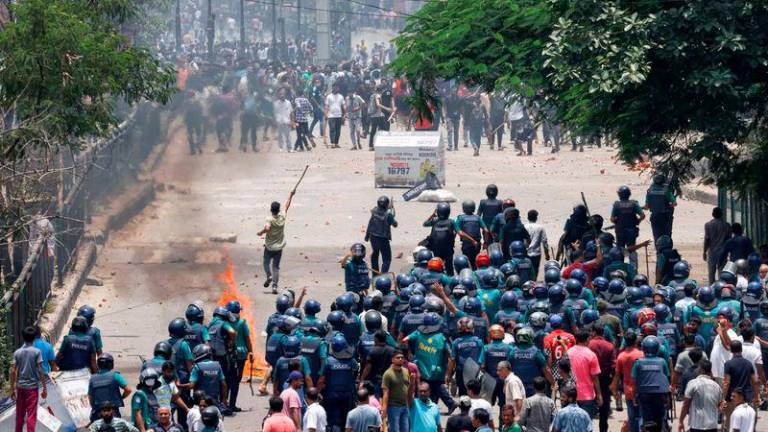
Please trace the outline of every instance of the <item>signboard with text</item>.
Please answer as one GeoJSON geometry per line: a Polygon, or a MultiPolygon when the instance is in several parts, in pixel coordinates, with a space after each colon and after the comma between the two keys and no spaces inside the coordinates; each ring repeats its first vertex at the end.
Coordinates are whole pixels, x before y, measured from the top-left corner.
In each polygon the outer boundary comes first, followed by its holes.
{"type": "Polygon", "coordinates": [[[435,174],[441,184],[445,184],[445,167],[444,148],[440,133],[436,131],[422,131],[398,132],[378,132],[375,137],[375,187],[380,188],[409,188],[425,180],[427,171],[435,174]]]}

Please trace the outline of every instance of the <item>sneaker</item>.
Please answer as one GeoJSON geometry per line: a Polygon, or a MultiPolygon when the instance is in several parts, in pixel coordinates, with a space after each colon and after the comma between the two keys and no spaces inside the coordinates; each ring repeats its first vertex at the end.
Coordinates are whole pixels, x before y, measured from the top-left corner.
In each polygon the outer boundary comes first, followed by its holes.
{"type": "Polygon", "coordinates": [[[272,281],[272,278],[269,276],[268,276],[263,285],[264,288],[268,288],[272,281]]]}
{"type": "Polygon", "coordinates": [[[479,156],[479,149],[475,149],[474,152],[473,156],[479,156]]]}
{"type": "Polygon", "coordinates": [[[272,286],[272,294],[276,294],[278,293],[278,289],[277,286],[272,286]]]}
{"type": "Polygon", "coordinates": [[[236,406],[234,407],[230,407],[230,409],[234,412],[242,412],[242,408],[236,406]]]}

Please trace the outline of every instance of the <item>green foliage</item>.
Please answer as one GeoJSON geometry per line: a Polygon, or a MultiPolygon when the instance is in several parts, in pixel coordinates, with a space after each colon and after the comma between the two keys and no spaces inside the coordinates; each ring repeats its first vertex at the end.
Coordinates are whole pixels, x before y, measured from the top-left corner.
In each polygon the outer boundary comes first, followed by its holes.
{"type": "Polygon", "coordinates": [[[657,0],[629,1],[579,0],[432,1],[411,21],[397,41],[400,56],[394,70],[413,79],[422,95],[437,79],[456,79],[492,90],[545,98],[556,106],[559,119],[576,131],[608,133],[618,141],[621,158],[630,163],[641,156],[652,156],[658,169],[672,174],[679,182],[689,181],[701,159],[710,162],[702,180],[740,191],[754,190],[764,197],[768,196],[768,185],[763,174],[768,151],[765,111],[768,86],[768,3],[745,0],[657,0]]]}
{"type": "Polygon", "coordinates": [[[25,125],[24,129],[0,136],[0,151],[6,160],[18,159],[30,150],[28,146],[59,145],[74,145],[80,137],[105,135],[116,122],[115,107],[118,102],[132,103],[144,99],[165,103],[175,89],[173,69],[153,58],[148,50],[131,45],[129,41],[118,29],[129,20],[138,18],[138,2],[123,0],[100,1],[46,0],[27,0],[13,5],[14,20],[0,34],[0,50],[3,54],[0,65],[3,69],[0,79],[0,107],[5,111],[13,111],[25,125]]]}

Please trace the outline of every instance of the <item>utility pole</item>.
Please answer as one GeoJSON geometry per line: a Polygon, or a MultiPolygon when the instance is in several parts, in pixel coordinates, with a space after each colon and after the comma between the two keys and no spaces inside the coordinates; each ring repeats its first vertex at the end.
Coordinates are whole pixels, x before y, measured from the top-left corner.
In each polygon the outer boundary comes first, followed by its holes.
{"type": "Polygon", "coordinates": [[[330,16],[328,8],[329,4],[329,0],[316,0],[317,10],[317,20],[317,50],[316,57],[318,64],[327,64],[330,60],[330,16]]]}
{"type": "Polygon", "coordinates": [[[277,17],[276,4],[276,0],[272,0],[272,20],[273,24],[272,29],[272,59],[273,63],[277,63],[277,17]]]}
{"type": "Polygon", "coordinates": [[[177,54],[181,52],[181,47],[182,43],[181,38],[182,36],[181,23],[180,0],[176,0],[175,9],[175,32],[176,52],[177,54]]]}
{"type": "Polygon", "coordinates": [[[245,0],[240,0],[240,52],[243,53],[245,52],[246,41],[245,22],[245,5],[244,7],[245,0]]]}
{"type": "Polygon", "coordinates": [[[301,0],[297,0],[297,25],[296,40],[297,56],[300,63],[303,62],[303,54],[302,45],[303,39],[302,35],[303,31],[301,24],[301,0]]]}
{"type": "Polygon", "coordinates": [[[214,44],[215,30],[215,19],[212,12],[212,0],[208,0],[207,5],[207,24],[206,26],[208,47],[208,54],[209,60],[213,60],[214,56],[213,48],[214,44]]]}

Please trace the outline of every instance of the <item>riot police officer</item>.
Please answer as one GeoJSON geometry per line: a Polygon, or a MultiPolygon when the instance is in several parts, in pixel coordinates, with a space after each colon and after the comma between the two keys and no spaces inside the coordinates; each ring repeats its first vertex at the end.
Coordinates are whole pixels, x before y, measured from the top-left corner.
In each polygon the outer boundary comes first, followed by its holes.
{"type": "Polygon", "coordinates": [[[524,314],[519,311],[517,307],[518,305],[518,297],[516,293],[510,290],[503,293],[499,302],[500,308],[493,317],[492,322],[494,324],[499,324],[505,327],[511,323],[523,322],[524,318],[524,314]]]}
{"type": "Polygon", "coordinates": [[[484,368],[485,372],[495,379],[496,383],[495,389],[491,401],[492,406],[497,400],[500,406],[504,406],[505,402],[504,387],[504,381],[498,375],[497,367],[499,363],[508,359],[512,349],[512,345],[504,343],[504,328],[499,325],[492,325],[489,330],[491,342],[485,345],[485,357],[484,368]]]}
{"type": "Polygon", "coordinates": [[[353,356],[353,351],[343,335],[338,334],[330,341],[330,352],[324,372],[320,378],[319,386],[323,389],[323,405],[326,410],[328,427],[332,431],[340,432],[345,429],[347,413],[353,409],[353,396],[355,388],[355,379],[358,373],[359,367],[353,356]]]}
{"type": "Polygon", "coordinates": [[[88,397],[92,408],[91,415],[91,421],[98,419],[100,414],[98,407],[102,406],[105,402],[109,402],[113,405],[115,416],[120,418],[120,413],[119,408],[124,406],[123,400],[131,394],[132,390],[123,376],[119,372],[111,370],[114,368],[114,359],[112,355],[107,353],[102,353],[97,360],[98,372],[90,376],[88,388],[88,397]]]}
{"type": "Polygon", "coordinates": [[[434,252],[435,256],[442,258],[445,266],[446,275],[453,276],[453,255],[456,232],[455,227],[455,222],[449,217],[451,209],[449,203],[441,202],[437,206],[434,212],[423,224],[424,227],[431,227],[431,232],[429,236],[429,248],[434,252]]]}
{"type": "Polygon", "coordinates": [[[502,212],[502,200],[497,199],[498,193],[498,187],[494,184],[489,184],[486,188],[486,198],[480,200],[479,207],[477,213],[477,215],[481,217],[486,227],[490,228],[491,225],[495,217],[502,212]]]}
{"type": "Polygon", "coordinates": [[[509,360],[513,373],[520,378],[525,388],[526,397],[532,396],[535,392],[533,383],[535,378],[539,376],[545,376],[549,383],[553,381],[549,371],[546,367],[546,359],[542,351],[534,343],[534,335],[533,330],[529,327],[524,327],[516,332],[515,337],[516,344],[511,350],[509,354],[509,360]]]}
{"type": "Polygon", "coordinates": [[[212,320],[209,325],[209,333],[211,338],[210,345],[212,352],[213,360],[218,362],[228,383],[239,383],[236,360],[235,343],[237,332],[231,324],[236,320],[232,313],[225,307],[217,307],[214,311],[212,320]]]}
{"type": "Polygon", "coordinates": [[[93,337],[87,334],[88,328],[86,317],[77,316],[73,319],[70,331],[63,339],[56,357],[56,362],[60,370],[65,371],[76,370],[84,368],[88,368],[92,372],[96,372],[96,349],[93,341],[93,337]]]}
{"type": "Polygon", "coordinates": [[[336,305],[343,314],[343,322],[341,331],[347,341],[353,349],[357,346],[360,337],[362,333],[362,324],[359,316],[352,312],[352,308],[356,303],[353,293],[346,293],[336,298],[336,305]]]}
{"type": "Polygon", "coordinates": [[[282,346],[283,350],[282,355],[277,361],[273,370],[272,378],[273,380],[273,392],[275,396],[279,396],[282,391],[289,385],[288,380],[292,364],[299,364],[299,370],[305,377],[307,388],[314,386],[311,377],[312,372],[308,360],[301,355],[301,340],[297,336],[289,335],[284,340],[282,346]]]}
{"type": "Polygon", "coordinates": [[[189,327],[189,331],[185,338],[190,345],[190,349],[194,349],[199,344],[209,343],[210,339],[208,329],[204,324],[204,311],[199,305],[192,303],[186,309],[185,314],[189,327]]]}
{"type": "Polygon", "coordinates": [[[132,423],[136,425],[143,425],[143,430],[147,430],[152,425],[156,423],[158,419],[157,414],[159,407],[159,403],[154,391],[160,387],[160,376],[159,372],[151,368],[147,368],[139,374],[139,383],[131,401],[132,423]]]}
{"type": "Polygon", "coordinates": [[[390,243],[391,239],[391,227],[398,227],[393,206],[389,198],[385,196],[380,196],[377,201],[377,206],[371,210],[371,214],[366,231],[365,241],[370,241],[372,249],[371,260],[371,267],[375,274],[386,273],[388,272],[392,260],[390,243]],[[382,264],[381,271],[379,271],[379,255],[381,252],[382,264]]]}
{"type": "Polygon", "coordinates": [[[239,385],[245,370],[246,359],[253,363],[253,349],[251,339],[251,330],[246,320],[241,317],[242,307],[239,301],[233,300],[227,303],[227,310],[234,316],[235,320],[234,328],[236,336],[234,340],[235,356],[234,355],[235,363],[230,365],[236,370],[229,372],[227,383],[230,391],[229,400],[231,410],[235,412],[241,412],[240,408],[236,406],[239,390],[239,385]]]}
{"type": "Polygon", "coordinates": [[[665,415],[667,411],[668,397],[670,390],[670,373],[667,361],[658,356],[662,344],[656,336],[646,336],[641,343],[644,357],[636,360],[632,370],[632,375],[636,384],[636,400],[639,406],[640,416],[645,422],[653,422],[660,427],[666,423],[665,415]]]}
{"type": "Polygon", "coordinates": [[[149,368],[156,369],[154,370],[158,371],[162,370],[162,366],[166,361],[170,361],[172,356],[173,351],[171,345],[165,341],[161,341],[156,344],[153,351],[153,358],[145,361],[142,366],[142,370],[149,368]]]}
{"type": "Polygon", "coordinates": [[[276,300],[276,312],[272,313],[269,317],[268,316],[266,329],[267,337],[271,336],[279,324],[282,317],[286,310],[293,306],[293,302],[290,297],[286,294],[279,294],[276,300]]]}
{"type": "Polygon", "coordinates": [[[581,282],[578,279],[572,278],[567,280],[565,285],[568,296],[563,302],[563,307],[572,310],[574,317],[580,317],[583,311],[591,308],[591,305],[585,300],[580,297],[584,289],[581,282]]]}
{"type": "Polygon", "coordinates": [[[374,281],[374,286],[382,295],[381,299],[382,299],[381,313],[386,319],[387,323],[391,323],[394,318],[396,306],[398,303],[398,295],[394,292],[392,292],[392,281],[389,275],[380,275],[374,281]]]}
{"type": "Polygon", "coordinates": [[[409,298],[409,310],[402,318],[398,331],[398,339],[401,340],[423,325],[424,314],[424,307],[426,300],[424,296],[420,295],[414,295],[409,298]]]}
{"type": "Polygon", "coordinates": [[[368,266],[364,259],[366,254],[365,246],[360,243],[356,243],[351,246],[350,251],[341,261],[341,265],[344,270],[346,291],[355,293],[359,295],[364,291],[368,289],[370,285],[370,278],[368,266]]]}
{"type": "Polygon", "coordinates": [[[474,334],[474,323],[472,319],[468,317],[463,317],[458,320],[458,336],[451,342],[451,355],[448,361],[446,377],[446,385],[449,385],[449,380],[453,377],[455,372],[455,380],[458,390],[458,394],[462,396],[467,394],[467,392],[463,376],[463,369],[466,362],[471,359],[479,365],[483,365],[485,360],[484,356],[485,346],[483,341],[474,334]]]}
{"type": "Polygon", "coordinates": [[[77,316],[81,316],[86,319],[88,326],[86,333],[89,336],[93,339],[96,350],[96,354],[97,356],[102,354],[103,344],[100,329],[94,326],[96,311],[91,305],[83,305],[78,309],[77,316]]]}
{"type": "Polygon", "coordinates": [[[480,216],[474,214],[476,206],[473,200],[467,200],[462,203],[462,209],[464,214],[457,216],[455,229],[461,240],[462,246],[462,252],[466,257],[471,265],[473,270],[475,270],[475,259],[481,248],[483,237],[489,235],[487,226],[480,216]]]}
{"type": "Polygon", "coordinates": [[[193,354],[195,363],[191,370],[189,382],[192,384],[195,390],[201,390],[213,399],[221,411],[223,415],[232,414],[227,405],[228,388],[225,374],[219,362],[213,359],[214,352],[211,347],[204,345],[198,345],[195,349],[193,354]]]}
{"type": "Polygon", "coordinates": [[[511,257],[508,262],[512,265],[512,269],[519,278],[521,283],[525,283],[533,279],[533,264],[526,254],[525,242],[519,241],[513,241],[509,246],[509,253],[511,257]]]}
{"type": "MultiPolygon", "coordinates": [[[[619,200],[614,203],[611,214],[611,222],[615,223],[616,241],[616,246],[623,248],[635,245],[639,232],[639,223],[646,218],[639,204],[636,200],[630,200],[631,192],[630,188],[626,186],[620,186],[617,192],[619,200]]],[[[629,257],[630,263],[637,268],[638,266],[638,257],[636,252],[632,251],[629,257]]]]}
{"type": "Polygon", "coordinates": [[[654,241],[663,235],[667,235],[671,237],[674,211],[676,205],[676,199],[669,186],[665,175],[657,173],[653,178],[653,183],[647,191],[645,204],[643,208],[651,212],[650,220],[654,237],[654,241]]]}
{"type": "Polygon", "coordinates": [[[301,340],[301,354],[307,361],[309,365],[310,373],[313,383],[317,383],[326,363],[328,355],[328,344],[325,338],[327,331],[327,323],[324,321],[318,321],[305,328],[301,340]]]}
{"type": "MultiPolygon", "coordinates": [[[[365,312],[363,320],[366,331],[361,336],[358,345],[357,353],[361,369],[365,369],[367,360],[368,355],[376,344],[376,333],[383,331],[383,322],[381,313],[375,310],[370,310],[365,312]]],[[[396,342],[392,336],[385,331],[385,343],[393,348],[397,346],[396,342]]]]}

